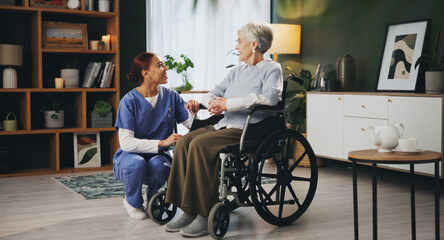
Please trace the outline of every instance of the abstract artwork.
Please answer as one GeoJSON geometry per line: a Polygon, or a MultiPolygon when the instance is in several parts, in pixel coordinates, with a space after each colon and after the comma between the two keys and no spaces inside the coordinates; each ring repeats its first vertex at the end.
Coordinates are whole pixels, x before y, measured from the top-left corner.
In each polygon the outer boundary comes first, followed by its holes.
{"type": "Polygon", "coordinates": [[[73,133],[74,139],[74,159],[75,163],[74,164],[75,168],[86,167],[96,167],[101,166],[100,149],[100,132],[90,132],[86,133],[73,133]]]}
{"type": "Polygon", "coordinates": [[[394,48],[390,65],[389,74],[388,79],[409,79],[411,68],[413,64],[412,61],[417,34],[411,34],[409,35],[404,35],[396,36],[395,39],[394,48]]]}
{"type": "Polygon", "coordinates": [[[378,85],[377,89],[380,91],[415,91],[417,79],[418,71],[414,66],[415,61],[421,56],[423,47],[425,34],[427,26],[427,21],[417,21],[419,22],[414,22],[389,25],[383,55],[379,77],[378,85]]]}

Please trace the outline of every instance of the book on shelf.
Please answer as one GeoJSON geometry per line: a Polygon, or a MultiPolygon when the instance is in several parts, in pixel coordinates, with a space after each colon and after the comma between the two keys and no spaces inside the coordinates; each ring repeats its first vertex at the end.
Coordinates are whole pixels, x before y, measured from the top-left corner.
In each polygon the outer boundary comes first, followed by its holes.
{"type": "Polygon", "coordinates": [[[93,78],[94,80],[97,75],[98,71],[100,67],[100,63],[94,62],[90,62],[87,66],[85,72],[85,74],[83,82],[82,87],[86,88],[90,87],[93,78]]]}
{"type": "Polygon", "coordinates": [[[112,79],[113,79],[113,75],[115,67],[115,64],[112,64],[110,71],[109,76],[107,80],[106,87],[109,88],[111,87],[112,79]]]}
{"type": "Polygon", "coordinates": [[[92,88],[96,88],[100,87],[100,82],[103,76],[104,69],[106,64],[104,63],[106,62],[102,63],[101,62],[101,66],[98,73],[96,77],[90,86],[92,88]]]}
{"type": "Polygon", "coordinates": [[[89,88],[105,88],[110,87],[115,66],[116,65],[111,62],[92,62],[87,65],[85,72],[85,75],[84,80],[82,86],[82,87],[89,88]]]}
{"type": "Polygon", "coordinates": [[[106,86],[106,82],[109,74],[110,68],[112,64],[112,62],[108,62],[108,60],[105,64],[104,72],[102,77],[100,81],[100,88],[105,88],[106,86]]]}

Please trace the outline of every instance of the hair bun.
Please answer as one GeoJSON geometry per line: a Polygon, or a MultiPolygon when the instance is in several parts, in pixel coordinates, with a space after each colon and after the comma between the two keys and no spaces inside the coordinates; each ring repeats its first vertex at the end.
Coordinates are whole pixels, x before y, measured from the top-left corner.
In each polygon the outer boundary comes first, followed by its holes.
{"type": "Polygon", "coordinates": [[[138,82],[138,76],[132,72],[131,72],[127,74],[127,79],[131,82],[135,83],[138,82]]]}

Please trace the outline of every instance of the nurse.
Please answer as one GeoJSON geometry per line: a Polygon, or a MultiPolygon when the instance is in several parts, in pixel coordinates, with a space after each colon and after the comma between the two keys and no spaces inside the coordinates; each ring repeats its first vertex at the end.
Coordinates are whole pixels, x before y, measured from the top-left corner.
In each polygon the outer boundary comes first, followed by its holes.
{"type": "Polygon", "coordinates": [[[117,115],[115,127],[118,132],[120,147],[113,157],[114,177],[124,184],[124,191],[123,204],[129,216],[136,219],[146,219],[147,215],[143,206],[142,184],[148,185],[147,192],[147,202],[164,185],[168,178],[171,166],[171,157],[168,150],[182,135],[173,133],[174,125],[179,122],[189,128],[192,121],[193,114],[186,110],[197,104],[193,99],[186,104],[177,92],[159,85],[167,83],[167,68],[155,53],[146,52],[138,55],[133,61],[130,72],[126,76],[131,83],[140,85],[129,92],[121,99],[117,115]]]}

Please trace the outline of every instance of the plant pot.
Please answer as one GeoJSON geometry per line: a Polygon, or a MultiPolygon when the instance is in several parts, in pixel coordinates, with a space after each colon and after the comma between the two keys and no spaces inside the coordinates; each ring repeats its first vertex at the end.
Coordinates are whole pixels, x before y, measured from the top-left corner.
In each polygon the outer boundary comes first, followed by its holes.
{"type": "Polygon", "coordinates": [[[79,70],[77,69],[61,69],[61,78],[65,80],[65,88],[78,88],[79,86],[79,70]]]}
{"type": "Polygon", "coordinates": [[[426,93],[444,93],[444,71],[426,71],[425,76],[425,85],[426,93]]]}
{"type": "Polygon", "coordinates": [[[64,126],[64,110],[51,110],[49,111],[44,111],[45,127],[46,128],[63,128],[64,126]]]}
{"type": "MultiPolygon", "coordinates": [[[[302,154],[305,150],[302,145],[298,142],[295,142],[293,147],[293,160],[296,161],[298,157],[302,155],[302,154]]],[[[310,161],[308,155],[306,155],[301,161],[298,165],[298,167],[310,167],[310,161]]],[[[318,167],[322,167],[325,165],[325,161],[324,160],[320,158],[316,158],[318,167]]],[[[306,139],[306,133],[301,133],[302,134],[306,139]]]]}

